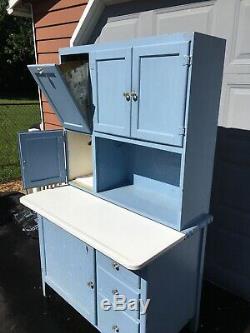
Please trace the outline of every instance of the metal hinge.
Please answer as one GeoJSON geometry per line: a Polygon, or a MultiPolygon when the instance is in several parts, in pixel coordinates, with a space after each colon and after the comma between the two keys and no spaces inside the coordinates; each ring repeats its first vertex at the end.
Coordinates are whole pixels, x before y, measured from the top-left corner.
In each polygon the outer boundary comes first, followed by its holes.
{"type": "Polygon", "coordinates": [[[192,65],[192,56],[190,55],[184,55],[183,57],[184,59],[183,64],[184,66],[188,66],[192,65]]]}
{"type": "Polygon", "coordinates": [[[180,135],[181,135],[185,136],[186,134],[186,128],[184,127],[182,128],[180,128],[179,136],[180,135]]]}

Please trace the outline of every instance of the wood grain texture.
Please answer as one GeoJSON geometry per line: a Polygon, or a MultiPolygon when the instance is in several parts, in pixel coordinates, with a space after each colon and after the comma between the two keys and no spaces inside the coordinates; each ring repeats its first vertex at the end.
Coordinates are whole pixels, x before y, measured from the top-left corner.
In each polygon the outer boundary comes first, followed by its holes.
{"type": "Polygon", "coordinates": [[[37,28],[36,31],[36,39],[37,41],[50,39],[63,38],[70,38],[72,35],[74,31],[76,26],[75,22],[73,23],[69,23],[62,25],[58,25],[54,26],[37,28]]]}
{"type": "Polygon", "coordinates": [[[47,26],[52,26],[58,24],[62,24],[72,22],[78,22],[79,19],[85,7],[85,5],[81,5],[83,6],[78,6],[59,10],[45,13],[37,13],[34,9],[34,16],[35,28],[47,26]]]}
{"type": "Polygon", "coordinates": [[[44,121],[47,123],[53,124],[59,126],[61,126],[61,123],[58,119],[58,118],[55,113],[50,113],[44,112],[44,121]]]}
{"type": "Polygon", "coordinates": [[[85,4],[87,4],[88,1],[80,0],[59,0],[61,1],[55,0],[47,0],[43,1],[40,1],[35,4],[34,2],[33,6],[36,6],[36,12],[39,13],[44,13],[58,10],[68,8],[77,6],[85,4]]]}
{"type": "Polygon", "coordinates": [[[37,42],[37,52],[39,53],[58,52],[59,47],[60,48],[69,46],[70,40],[70,38],[64,38],[60,39],[54,39],[41,41],[37,42]]]}

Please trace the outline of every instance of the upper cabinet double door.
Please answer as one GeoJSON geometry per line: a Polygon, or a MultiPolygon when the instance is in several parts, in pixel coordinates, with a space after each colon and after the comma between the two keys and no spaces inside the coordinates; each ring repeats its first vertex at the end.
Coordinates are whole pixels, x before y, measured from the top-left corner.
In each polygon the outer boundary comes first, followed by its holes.
{"type": "Polygon", "coordinates": [[[91,53],[90,58],[90,69],[93,92],[94,116],[94,130],[100,132],[121,136],[131,137],[143,140],[179,146],[183,144],[186,101],[190,47],[189,42],[181,42],[168,44],[159,44],[102,50],[91,53]]]}

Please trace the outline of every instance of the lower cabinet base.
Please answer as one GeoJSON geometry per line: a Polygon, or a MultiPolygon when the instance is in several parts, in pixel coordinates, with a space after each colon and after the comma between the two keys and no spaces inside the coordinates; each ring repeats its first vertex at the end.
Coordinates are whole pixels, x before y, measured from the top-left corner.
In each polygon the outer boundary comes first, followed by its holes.
{"type": "Polygon", "coordinates": [[[199,310],[203,269],[206,228],[199,229],[194,233],[148,265],[140,271],[130,271],[94,249],[44,218],[39,216],[39,239],[41,259],[43,290],[44,296],[46,296],[46,284],[52,288],[96,328],[103,333],[178,333],[185,325],[189,324],[190,330],[196,332],[198,328],[199,318],[199,310]]]}

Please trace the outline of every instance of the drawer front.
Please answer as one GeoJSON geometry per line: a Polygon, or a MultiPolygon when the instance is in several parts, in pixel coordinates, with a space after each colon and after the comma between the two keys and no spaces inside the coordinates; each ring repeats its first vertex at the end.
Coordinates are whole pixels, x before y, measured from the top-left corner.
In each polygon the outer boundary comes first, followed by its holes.
{"type": "Polygon", "coordinates": [[[126,315],[124,312],[118,311],[108,310],[110,311],[104,311],[101,307],[100,305],[103,298],[103,295],[98,294],[97,298],[98,302],[98,326],[99,330],[103,333],[139,333],[139,322],[134,320],[126,315]]]}
{"type": "Polygon", "coordinates": [[[134,310],[132,311],[128,309],[125,310],[126,314],[136,320],[137,319],[139,318],[139,297],[140,295],[139,290],[136,291],[128,287],[124,282],[119,280],[115,278],[107,272],[101,267],[99,266],[97,269],[97,290],[99,294],[104,296],[104,298],[107,298],[112,304],[114,301],[114,297],[119,295],[121,296],[125,296],[126,298],[126,303],[130,300],[135,300],[138,307],[138,311],[134,310]]]}
{"type": "Polygon", "coordinates": [[[139,289],[140,287],[140,278],[135,272],[131,271],[120,265],[111,259],[99,252],[97,252],[97,266],[98,266],[102,267],[105,271],[109,273],[113,276],[117,278],[118,280],[122,281],[126,284],[131,288],[135,289],[139,289]]]}

